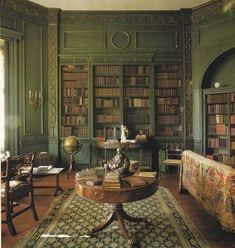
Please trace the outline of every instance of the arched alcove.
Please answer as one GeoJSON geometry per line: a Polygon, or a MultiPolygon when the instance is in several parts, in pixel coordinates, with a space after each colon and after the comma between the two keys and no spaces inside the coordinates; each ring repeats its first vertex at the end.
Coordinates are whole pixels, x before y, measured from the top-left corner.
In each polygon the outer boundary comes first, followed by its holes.
{"type": "Polygon", "coordinates": [[[235,48],[232,48],[217,57],[208,67],[203,77],[201,87],[202,89],[215,88],[214,83],[219,82],[220,83],[219,87],[230,87],[235,86],[235,48]]]}

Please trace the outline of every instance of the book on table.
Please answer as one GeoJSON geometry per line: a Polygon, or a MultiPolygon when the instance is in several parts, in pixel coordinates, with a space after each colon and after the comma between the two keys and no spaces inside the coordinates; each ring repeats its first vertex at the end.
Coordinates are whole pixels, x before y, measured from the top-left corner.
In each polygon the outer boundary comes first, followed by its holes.
{"type": "Polygon", "coordinates": [[[157,174],[156,172],[146,171],[140,171],[136,172],[133,176],[142,177],[150,177],[155,178],[157,174]]]}
{"type": "Polygon", "coordinates": [[[75,176],[75,181],[86,180],[93,180],[98,178],[98,177],[95,170],[93,169],[88,169],[87,171],[87,169],[76,173],[75,176]]]}
{"type": "Polygon", "coordinates": [[[121,188],[120,176],[119,173],[115,172],[108,172],[104,179],[103,183],[103,187],[108,188],[121,188]]]}
{"type": "Polygon", "coordinates": [[[46,172],[52,169],[53,167],[53,165],[49,165],[45,166],[39,166],[34,168],[35,172],[46,172]]]}
{"type": "Polygon", "coordinates": [[[141,177],[137,176],[130,176],[126,177],[122,180],[126,180],[124,181],[128,182],[129,185],[133,187],[142,186],[146,185],[146,181],[144,181],[141,177]]]}
{"type": "Polygon", "coordinates": [[[86,180],[86,184],[89,186],[97,186],[102,184],[103,182],[104,181],[100,178],[96,178],[92,179],[86,180]]]}

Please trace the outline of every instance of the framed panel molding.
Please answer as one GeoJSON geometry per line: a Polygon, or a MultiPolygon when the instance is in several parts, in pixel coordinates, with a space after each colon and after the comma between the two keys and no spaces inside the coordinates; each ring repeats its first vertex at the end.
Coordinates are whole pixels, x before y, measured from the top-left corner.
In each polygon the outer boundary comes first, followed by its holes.
{"type": "Polygon", "coordinates": [[[107,46],[107,40],[106,36],[107,36],[105,31],[65,31],[63,34],[64,49],[68,50],[75,49],[80,49],[99,50],[105,50],[107,46]]]}
{"type": "Polygon", "coordinates": [[[42,69],[43,53],[42,43],[43,41],[43,34],[42,27],[31,23],[23,22],[24,36],[23,45],[24,49],[23,58],[24,62],[23,79],[23,112],[24,120],[23,135],[28,136],[39,136],[44,134],[43,113],[43,67],[42,69]],[[29,91],[33,92],[36,90],[41,92],[41,104],[35,109],[29,103],[29,91]]]}
{"type": "Polygon", "coordinates": [[[139,49],[154,49],[152,48],[161,49],[177,49],[178,47],[178,32],[176,31],[170,32],[172,31],[139,31],[137,32],[136,33],[136,48],[139,49]]]}
{"type": "Polygon", "coordinates": [[[214,23],[202,26],[198,29],[198,45],[201,46],[207,46],[219,44],[225,40],[227,40],[226,41],[235,39],[235,32],[231,33],[233,32],[230,31],[234,29],[235,19],[235,18],[230,19],[218,22],[214,22],[214,23]]]}

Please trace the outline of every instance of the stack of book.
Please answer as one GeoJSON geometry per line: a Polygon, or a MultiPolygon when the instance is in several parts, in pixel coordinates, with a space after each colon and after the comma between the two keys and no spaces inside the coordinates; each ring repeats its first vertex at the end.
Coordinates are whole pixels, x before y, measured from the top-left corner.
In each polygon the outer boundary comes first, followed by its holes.
{"type": "Polygon", "coordinates": [[[94,180],[98,178],[98,177],[95,170],[93,169],[87,169],[83,170],[79,172],[76,173],[75,177],[75,181],[88,180],[94,180]]]}
{"type": "Polygon", "coordinates": [[[121,188],[120,176],[119,173],[115,172],[109,172],[105,177],[103,183],[103,187],[106,188],[121,188]]]}

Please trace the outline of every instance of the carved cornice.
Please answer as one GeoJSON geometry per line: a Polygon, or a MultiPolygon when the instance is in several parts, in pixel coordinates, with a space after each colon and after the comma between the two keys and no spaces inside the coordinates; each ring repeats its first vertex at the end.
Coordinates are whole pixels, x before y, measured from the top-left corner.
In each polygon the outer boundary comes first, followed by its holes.
{"type": "Polygon", "coordinates": [[[178,25],[182,23],[180,17],[179,12],[174,11],[170,12],[134,12],[136,13],[130,12],[103,12],[75,11],[77,12],[69,11],[62,11],[60,21],[61,24],[99,24],[106,25],[104,24],[111,25],[115,24],[122,25],[133,25],[131,24],[138,25],[178,25]]]}
{"type": "Polygon", "coordinates": [[[203,21],[207,21],[216,17],[225,16],[230,11],[224,11],[224,7],[227,3],[227,0],[219,0],[221,1],[216,1],[197,9],[195,9],[194,8],[192,17],[193,24],[197,24],[203,22],[203,21]]]}
{"type": "Polygon", "coordinates": [[[47,8],[41,6],[24,0],[0,0],[0,5],[1,9],[4,8],[10,9],[11,10],[22,15],[24,15],[42,20],[47,20],[47,8]]]}
{"type": "Polygon", "coordinates": [[[191,35],[191,22],[192,24],[191,18],[191,14],[183,14],[182,17],[183,27],[184,47],[184,52],[185,80],[185,109],[186,137],[187,139],[192,138],[193,134],[193,125],[192,121],[193,115],[193,105],[192,98],[193,100],[192,79],[192,52],[191,48],[192,44],[191,35]]]}

